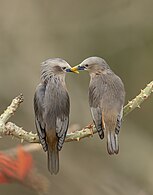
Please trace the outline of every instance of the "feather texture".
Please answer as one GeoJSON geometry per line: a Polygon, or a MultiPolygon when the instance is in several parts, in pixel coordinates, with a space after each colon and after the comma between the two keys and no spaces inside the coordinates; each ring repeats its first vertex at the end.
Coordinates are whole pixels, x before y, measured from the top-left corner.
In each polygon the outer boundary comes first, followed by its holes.
{"type": "Polygon", "coordinates": [[[100,138],[102,139],[104,138],[104,134],[106,133],[107,143],[107,149],[109,154],[117,154],[119,150],[118,136],[121,125],[121,124],[125,94],[124,86],[120,78],[111,70],[109,66],[104,59],[103,59],[99,57],[89,57],[82,62],[79,67],[83,67],[88,71],[89,71],[90,76],[89,93],[89,105],[91,109],[91,112],[94,123],[97,130],[100,138]]]}
{"type": "Polygon", "coordinates": [[[61,59],[57,58],[58,59],[49,60],[43,64],[42,69],[42,73],[41,77],[42,81],[38,86],[35,93],[34,99],[35,121],[37,130],[41,145],[46,152],[47,150],[48,158],[48,168],[51,174],[57,174],[59,170],[59,152],[62,148],[64,142],[68,127],[69,123],[69,118],[70,106],[69,97],[66,89],[65,82],[65,74],[62,70],[62,66],[69,66],[66,62],[61,59]]]}

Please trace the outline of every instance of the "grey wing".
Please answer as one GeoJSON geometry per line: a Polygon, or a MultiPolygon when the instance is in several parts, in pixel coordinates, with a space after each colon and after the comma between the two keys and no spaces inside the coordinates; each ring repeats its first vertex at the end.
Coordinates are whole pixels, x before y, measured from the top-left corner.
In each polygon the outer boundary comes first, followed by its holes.
{"type": "Polygon", "coordinates": [[[66,134],[68,129],[69,123],[69,115],[70,105],[68,93],[64,90],[63,92],[62,90],[61,96],[61,100],[60,113],[57,114],[56,125],[56,132],[58,139],[58,150],[61,150],[64,142],[65,140],[66,134]]]}
{"type": "Polygon", "coordinates": [[[98,132],[100,138],[103,139],[104,137],[104,131],[105,127],[103,115],[102,111],[101,102],[103,95],[105,92],[107,88],[107,82],[106,84],[102,78],[95,78],[90,81],[89,92],[89,103],[93,120],[96,128],[98,132]]]}
{"type": "Polygon", "coordinates": [[[58,150],[61,150],[64,142],[65,140],[66,135],[69,123],[69,117],[67,116],[61,116],[63,117],[58,117],[56,121],[56,131],[58,138],[58,150]]]}
{"type": "Polygon", "coordinates": [[[35,119],[35,123],[36,127],[40,142],[45,152],[46,150],[47,152],[46,136],[45,129],[45,125],[43,119],[44,107],[44,103],[45,87],[46,89],[45,85],[39,84],[36,89],[36,91],[34,97],[34,105],[35,119]]]}
{"type": "Polygon", "coordinates": [[[90,110],[91,108],[91,112],[94,123],[100,137],[102,140],[104,137],[104,126],[102,118],[102,111],[100,107],[95,107],[97,108],[91,107],[90,110]]]}
{"type": "Polygon", "coordinates": [[[122,118],[123,114],[123,106],[121,110],[121,111],[117,118],[117,122],[115,130],[116,135],[117,133],[118,135],[121,127],[122,118]]]}

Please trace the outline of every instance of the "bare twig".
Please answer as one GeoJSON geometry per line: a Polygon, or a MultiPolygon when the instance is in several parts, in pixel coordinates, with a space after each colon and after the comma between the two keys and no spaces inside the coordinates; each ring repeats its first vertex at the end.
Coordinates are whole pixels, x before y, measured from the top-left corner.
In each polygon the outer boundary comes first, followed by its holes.
{"type": "Polygon", "coordinates": [[[21,127],[16,126],[14,123],[10,122],[8,122],[7,124],[6,122],[4,134],[7,135],[11,135],[20,139],[21,139],[22,142],[23,140],[31,143],[38,143],[39,141],[39,139],[36,133],[35,135],[34,133],[23,130],[23,128],[21,127]]]}
{"type": "Polygon", "coordinates": [[[145,100],[150,96],[153,91],[153,81],[151,82],[142,90],[141,90],[140,94],[133,99],[134,100],[129,101],[129,103],[125,106],[124,107],[124,116],[125,116],[135,109],[136,108],[140,108],[140,106],[143,102],[145,100]]]}
{"type": "MultiPolygon", "coordinates": [[[[4,112],[0,117],[0,135],[11,135],[20,139],[23,141],[24,140],[31,143],[39,143],[39,140],[37,134],[23,130],[23,128],[17,126],[13,123],[9,122],[7,122],[10,117],[12,116],[23,100],[23,97],[24,96],[20,95],[13,100],[11,104],[4,112]]],[[[124,117],[136,108],[140,108],[140,106],[144,100],[146,100],[153,91],[153,81],[152,81],[142,90],[141,90],[140,94],[137,96],[127,104],[124,108],[124,117]]],[[[79,130],[74,131],[68,134],[67,133],[66,140],[64,141],[68,142],[73,141],[78,141],[83,138],[91,136],[95,133],[97,132],[94,125],[92,124],[88,126],[79,130]]]]}
{"type": "Polygon", "coordinates": [[[14,116],[15,111],[16,111],[20,104],[21,103],[22,103],[24,99],[23,98],[23,94],[20,94],[20,95],[13,99],[11,104],[7,108],[4,112],[0,117],[0,120],[4,123],[6,123],[13,114],[14,116]]]}

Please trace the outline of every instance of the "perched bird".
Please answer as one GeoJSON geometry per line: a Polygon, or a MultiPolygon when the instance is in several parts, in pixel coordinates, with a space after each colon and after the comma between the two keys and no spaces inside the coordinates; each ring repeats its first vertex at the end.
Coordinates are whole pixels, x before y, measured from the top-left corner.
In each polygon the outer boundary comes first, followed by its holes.
{"type": "Polygon", "coordinates": [[[104,59],[103,59],[99,57],[90,57],[86,59],[85,59],[81,64],[72,68],[71,71],[81,70],[85,70],[89,71],[90,76],[89,93],[89,103],[93,120],[96,128],[98,132],[100,138],[103,139],[104,137],[104,131],[106,132],[107,140],[107,149],[109,154],[116,154],[120,151],[119,150],[118,136],[121,125],[121,123],[123,112],[123,108],[125,96],[125,92],[123,83],[119,77],[111,70],[109,66],[104,59]]]}
{"type": "Polygon", "coordinates": [[[51,174],[57,174],[59,170],[59,152],[62,148],[64,142],[68,127],[69,123],[69,119],[70,105],[69,96],[66,87],[65,80],[65,76],[66,72],[70,72],[71,66],[64,60],[60,58],[52,58],[45,61],[41,64],[41,83],[37,86],[34,97],[34,101],[35,121],[37,132],[42,146],[45,152],[47,150],[48,158],[48,168],[51,174]]]}

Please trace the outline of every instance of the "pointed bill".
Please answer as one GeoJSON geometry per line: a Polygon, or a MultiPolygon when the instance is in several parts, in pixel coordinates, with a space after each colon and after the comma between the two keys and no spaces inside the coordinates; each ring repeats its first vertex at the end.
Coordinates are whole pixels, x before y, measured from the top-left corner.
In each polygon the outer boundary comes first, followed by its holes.
{"type": "Polygon", "coordinates": [[[75,73],[79,74],[79,73],[78,69],[79,71],[78,66],[74,66],[76,67],[72,67],[70,70],[75,73]]]}
{"type": "Polygon", "coordinates": [[[78,74],[79,74],[79,72],[77,68],[78,67],[73,67],[71,68],[66,70],[66,72],[72,72],[78,74]]]}

